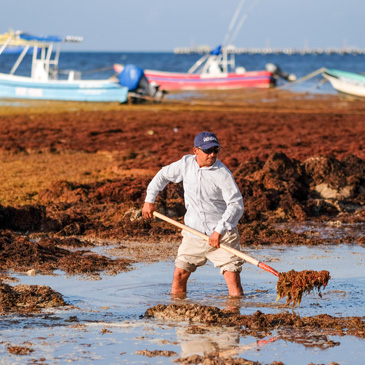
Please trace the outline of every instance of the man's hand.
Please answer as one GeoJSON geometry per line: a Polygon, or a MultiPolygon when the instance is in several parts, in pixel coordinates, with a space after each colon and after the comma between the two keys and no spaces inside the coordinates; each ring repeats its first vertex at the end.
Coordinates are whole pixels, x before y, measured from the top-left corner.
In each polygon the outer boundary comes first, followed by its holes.
{"type": "Polygon", "coordinates": [[[153,217],[153,212],[157,210],[156,209],[155,204],[147,202],[145,202],[143,207],[142,210],[142,214],[143,218],[148,219],[152,219],[153,217]]]}
{"type": "Polygon", "coordinates": [[[221,234],[220,234],[217,232],[215,230],[209,238],[209,245],[213,246],[211,247],[219,248],[220,246],[220,242],[221,234]]]}

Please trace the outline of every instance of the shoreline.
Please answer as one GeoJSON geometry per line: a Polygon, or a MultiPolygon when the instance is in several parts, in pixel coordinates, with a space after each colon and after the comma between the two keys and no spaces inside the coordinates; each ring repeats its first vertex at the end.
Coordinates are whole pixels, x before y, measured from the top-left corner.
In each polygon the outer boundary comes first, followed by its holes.
{"type": "Polygon", "coordinates": [[[170,91],[161,103],[154,103],[148,102],[140,104],[100,103],[53,101],[21,100],[3,100],[0,104],[0,115],[37,114],[41,113],[50,114],[59,113],[97,111],[101,112],[112,111],[162,111],[170,110],[179,111],[188,108],[196,111],[200,110],[209,111],[229,110],[233,112],[241,111],[260,112],[270,111],[279,113],[288,112],[302,113],[315,111],[321,113],[334,113],[338,112],[356,114],[365,112],[365,106],[362,100],[330,94],[318,94],[307,92],[298,92],[276,88],[263,89],[224,90],[188,91],[170,91]]]}

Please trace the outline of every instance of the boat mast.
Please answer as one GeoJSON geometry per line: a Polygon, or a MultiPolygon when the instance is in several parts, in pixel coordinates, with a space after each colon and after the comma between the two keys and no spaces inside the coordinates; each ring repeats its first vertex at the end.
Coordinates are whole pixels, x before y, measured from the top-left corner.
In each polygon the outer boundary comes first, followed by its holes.
{"type": "Polygon", "coordinates": [[[233,43],[235,40],[237,36],[239,31],[242,27],[244,23],[247,19],[249,14],[253,9],[259,2],[261,0],[255,0],[249,7],[246,13],[242,14],[242,15],[238,24],[236,25],[237,20],[242,10],[245,0],[241,0],[233,16],[230,24],[224,39],[223,46],[227,46],[233,43]]]}
{"type": "Polygon", "coordinates": [[[237,7],[235,12],[232,18],[223,42],[222,49],[222,66],[225,72],[229,71],[227,70],[229,65],[233,71],[235,68],[235,57],[234,53],[229,51],[228,47],[232,46],[238,34],[244,23],[247,19],[249,14],[253,9],[259,2],[261,0],[256,0],[251,4],[246,12],[242,14],[238,23],[237,22],[241,13],[246,0],[241,0],[237,7]]]}
{"type": "Polygon", "coordinates": [[[219,53],[215,53],[215,50],[214,50],[200,58],[188,71],[188,74],[198,73],[201,74],[215,74],[217,75],[228,74],[230,70],[235,71],[235,54],[231,48],[235,39],[237,36],[239,31],[246,20],[249,14],[258,3],[261,0],[254,0],[245,13],[241,15],[246,0],[241,0],[238,5],[233,15],[226,33],[221,47],[219,53]]]}
{"type": "Polygon", "coordinates": [[[223,45],[224,46],[228,45],[229,43],[230,36],[233,30],[235,24],[245,2],[245,0],[241,0],[232,18],[226,33],[224,38],[223,45]]]}

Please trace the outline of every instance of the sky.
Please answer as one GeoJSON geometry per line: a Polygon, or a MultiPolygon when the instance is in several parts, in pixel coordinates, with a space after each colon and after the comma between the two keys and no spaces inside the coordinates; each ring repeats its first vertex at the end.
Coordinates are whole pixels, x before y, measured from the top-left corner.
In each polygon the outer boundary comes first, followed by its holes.
{"type": "MultiPolygon", "coordinates": [[[[0,34],[12,30],[20,30],[37,35],[53,35],[64,36],[68,35],[83,36],[84,40],[80,45],[66,45],[63,50],[89,51],[172,51],[176,47],[189,47],[201,45],[215,46],[223,42],[233,15],[241,0],[82,0],[1,0],[1,9],[0,34]]],[[[325,48],[323,49],[349,47],[365,49],[364,26],[365,0],[245,0],[242,15],[247,14],[247,18],[234,40],[233,44],[237,47],[262,48],[325,48]]]]}

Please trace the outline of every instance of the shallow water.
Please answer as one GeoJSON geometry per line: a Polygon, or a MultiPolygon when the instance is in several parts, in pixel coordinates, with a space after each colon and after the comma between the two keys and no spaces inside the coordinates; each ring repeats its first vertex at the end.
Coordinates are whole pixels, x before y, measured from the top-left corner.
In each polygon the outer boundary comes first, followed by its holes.
{"type": "MultiPolygon", "coordinates": [[[[4,315],[0,324],[1,335],[0,352],[0,364],[21,364],[44,358],[46,363],[62,364],[66,362],[112,364],[122,363],[155,364],[170,364],[177,357],[209,352],[215,349],[228,356],[237,356],[265,363],[279,360],[286,364],[328,363],[335,361],[344,364],[362,364],[365,347],[363,340],[350,336],[327,336],[327,340],[338,342],[337,346],[326,348],[326,341],[317,336],[300,332],[273,332],[273,336],[261,340],[251,336],[241,337],[237,328],[210,328],[206,334],[186,334],[187,323],[175,323],[141,317],[148,308],[158,304],[168,304],[174,301],[169,294],[174,265],[171,261],[149,264],[135,264],[135,270],[114,276],[102,276],[102,280],[93,280],[83,277],[70,277],[61,272],[56,276],[17,276],[23,284],[47,285],[62,293],[67,301],[78,308],[65,310],[52,310],[32,316],[4,315]],[[178,354],[173,357],[149,357],[137,355],[136,350],[173,350],[178,354]],[[27,355],[14,355],[7,352],[9,344],[30,347],[35,351],[27,355]]],[[[329,270],[332,277],[321,299],[316,293],[303,297],[300,307],[293,309],[302,316],[313,316],[325,313],[336,316],[364,316],[365,293],[364,289],[365,249],[356,245],[330,245],[321,247],[275,247],[245,250],[246,253],[282,272],[292,269],[299,271],[306,269],[329,270]]],[[[212,265],[207,264],[192,275],[189,283],[187,299],[176,302],[201,304],[224,308],[234,305],[239,307],[241,314],[251,314],[259,310],[265,313],[277,313],[289,308],[282,308],[283,300],[275,304],[276,295],[275,286],[277,277],[246,263],[241,276],[245,293],[245,299],[232,301],[227,295],[224,279],[212,265]]],[[[108,253],[108,248],[97,248],[104,251],[108,253]]]]}

